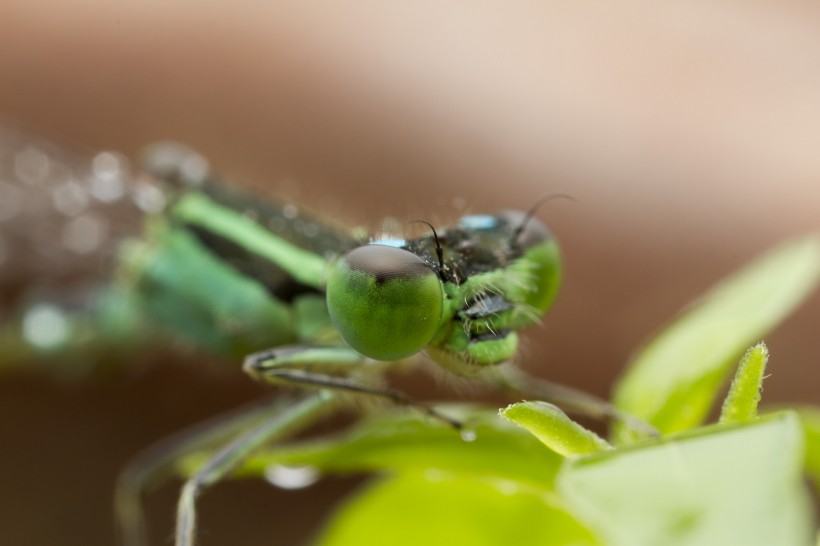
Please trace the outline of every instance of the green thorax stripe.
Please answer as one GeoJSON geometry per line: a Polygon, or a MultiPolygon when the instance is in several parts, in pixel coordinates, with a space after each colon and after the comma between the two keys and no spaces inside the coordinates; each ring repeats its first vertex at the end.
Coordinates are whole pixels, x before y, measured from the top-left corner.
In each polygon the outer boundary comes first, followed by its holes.
{"type": "Polygon", "coordinates": [[[249,253],[271,262],[272,266],[282,270],[298,283],[319,290],[323,286],[328,261],[326,257],[304,249],[276,235],[241,212],[223,205],[200,192],[190,192],[181,196],[172,209],[171,214],[172,219],[196,230],[209,233],[243,249],[249,253]]]}

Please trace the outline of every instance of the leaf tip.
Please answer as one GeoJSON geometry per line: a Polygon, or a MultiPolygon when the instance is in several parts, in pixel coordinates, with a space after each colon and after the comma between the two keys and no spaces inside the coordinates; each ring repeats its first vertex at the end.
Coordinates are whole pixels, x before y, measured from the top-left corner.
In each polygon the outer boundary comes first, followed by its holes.
{"type": "Polygon", "coordinates": [[[589,454],[611,449],[611,445],[594,433],[573,421],[558,407],[548,403],[539,401],[527,401],[511,404],[498,412],[502,417],[524,428],[532,434],[553,451],[565,457],[571,457],[589,454]]]}
{"type": "Polygon", "coordinates": [[[749,349],[741,360],[721,410],[720,423],[740,423],[752,421],[757,418],[757,410],[761,395],[762,383],[765,378],[765,369],[769,356],[769,350],[765,343],[761,341],[749,349]]]}

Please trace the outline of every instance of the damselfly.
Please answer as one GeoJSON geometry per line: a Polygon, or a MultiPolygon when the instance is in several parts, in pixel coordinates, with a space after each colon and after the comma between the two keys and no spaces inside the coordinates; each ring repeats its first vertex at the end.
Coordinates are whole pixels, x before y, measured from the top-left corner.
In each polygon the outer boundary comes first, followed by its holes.
{"type": "Polygon", "coordinates": [[[182,488],[177,515],[176,546],[193,545],[196,523],[195,500],[201,491],[229,474],[252,450],[291,435],[350,400],[352,394],[409,406],[469,436],[459,420],[387,386],[383,376],[393,363],[426,355],[441,368],[474,381],[488,381],[530,397],[552,400],[567,408],[600,418],[619,418],[642,427],[595,397],[526,376],[512,365],[518,349],[518,330],[537,322],[552,304],[561,280],[561,259],[555,238],[535,216],[535,209],[465,216],[445,228],[422,222],[426,234],[413,238],[347,229],[293,204],[255,196],[222,183],[199,155],[177,144],[156,145],[147,152],[144,172],[134,174],[118,154],[100,153],[85,166],[58,147],[6,130],[0,139],[0,278],[13,297],[6,306],[21,309],[16,319],[6,320],[1,331],[4,367],[44,363],[52,369],[74,370],[124,357],[132,348],[166,339],[204,354],[235,360],[256,381],[305,389],[306,395],[286,407],[276,402],[224,418],[216,425],[139,457],[121,476],[116,501],[123,542],[131,546],[145,543],[139,496],[144,484],[155,481],[180,456],[220,437],[225,443],[182,488]],[[32,293],[32,277],[52,292],[32,293]]]}

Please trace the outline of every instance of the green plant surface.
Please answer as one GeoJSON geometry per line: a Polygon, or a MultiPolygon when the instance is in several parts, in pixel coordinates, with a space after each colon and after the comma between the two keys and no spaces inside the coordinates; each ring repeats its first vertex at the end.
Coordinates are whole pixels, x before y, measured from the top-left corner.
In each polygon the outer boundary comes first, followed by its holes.
{"type": "MultiPolygon", "coordinates": [[[[470,424],[467,441],[451,428],[424,418],[413,412],[388,412],[381,416],[363,421],[345,434],[326,439],[307,441],[260,452],[251,458],[240,470],[241,475],[261,476],[269,466],[275,464],[311,466],[324,473],[345,473],[389,470],[395,472],[420,472],[432,469],[459,475],[510,481],[547,490],[552,490],[554,479],[564,458],[547,449],[529,433],[498,418],[497,411],[472,407],[441,406],[442,411],[458,416],[470,424]]],[[[184,461],[183,474],[188,474],[200,465],[205,455],[199,454],[184,461]]]]}
{"type": "Polygon", "coordinates": [[[487,546],[513,545],[568,546],[593,546],[602,544],[591,532],[563,508],[556,497],[536,489],[522,488],[513,482],[482,481],[447,473],[427,472],[420,474],[410,473],[379,480],[355,496],[338,511],[318,540],[317,546],[383,545],[398,546],[487,546]]]}
{"type": "Polygon", "coordinates": [[[798,413],[800,417],[805,437],[806,448],[805,463],[805,470],[807,474],[811,479],[817,491],[820,491],[820,408],[814,407],[803,407],[798,409],[798,413]]]}
{"type": "Polygon", "coordinates": [[[543,402],[521,402],[500,410],[499,414],[503,417],[527,430],[553,451],[565,457],[572,457],[594,453],[611,449],[610,445],[596,434],[573,421],[562,411],[554,405],[543,402]]]}
{"type": "Polygon", "coordinates": [[[813,544],[812,512],[802,479],[803,438],[799,420],[792,411],[764,417],[752,424],[730,426],[716,425],[646,444],[602,453],[568,462],[558,477],[558,492],[577,517],[591,526],[609,546],[724,546],[728,545],[761,546],[785,545],[796,546],[813,544]]]}
{"type": "Polygon", "coordinates": [[[270,464],[310,465],[324,472],[386,471],[371,485],[355,494],[335,512],[318,541],[318,546],[354,544],[496,545],[511,544],[640,546],[779,545],[799,546],[810,544],[813,531],[810,506],[802,480],[803,431],[793,411],[769,415],[749,423],[714,425],[629,447],[564,459],[525,432],[475,408],[468,412],[477,420],[475,441],[464,441],[452,430],[408,413],[396,412],[373,419],[332,440],[308,442],[259,454],[243,471],[257,475],[270,464]]]}
{"type": "MultiPolygon", "coordinates": [[[[647,420],[664,434],[689,429],[702,423],[714,401],[732,362],[746,349],[785,318],[807,296],[820,280],[820,238],[815,235],[791,241],[777,247],[720,283],[644,346],[635,357],[626,373],[615,388],[614,403],[625,412],[647,420]]],[[[618,425],[614,437],[620,444],[631,439],[630,432],[618,425]]]]}
{"type": "Polygon", "coordinates": [[[765,369],[769,354],[768,348],[761,342],[748,350],[739,364],[738,368],[722,407],[719,422],[728,424],[749,422],[755,420],[757,416],[757,410],[761,397],[761,392],[765,369]]]}

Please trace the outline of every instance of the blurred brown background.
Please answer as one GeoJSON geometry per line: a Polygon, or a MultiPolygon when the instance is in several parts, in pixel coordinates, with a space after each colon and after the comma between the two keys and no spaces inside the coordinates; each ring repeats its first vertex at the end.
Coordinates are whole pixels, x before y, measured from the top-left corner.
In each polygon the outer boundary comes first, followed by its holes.
{"type": "MultiPolygon", "coordinates": [[[[348,2],[276,3],[198,1],[121,3],[0,0],[0,117],[93,149],[114,148],[132,155],[157,137],[183,140],[202,150],[222,172],[358,224],[377,226],[384,215],[444,223],[460,214],[459,199],[473,212],[527,206],[545,190],[573,194],[579,203],[551,202],[539,213],[559,237],[566,255],[566,283],[556,307],[530,341],[522,365],[549,378],[604,395],[635,347],[686,303],[724,275],[782,238],[817,229],[820,206],[820,8],[812,2],[692,2],[680,4],[625,0],[611,6],[573,2],[461,3],[451,0],[395,5],[359,0],[348,2]]],[[[104,545],[113,542],[109,500],[115,474],[129,456],[164,435],[254,397],[264,390],[237,374],[217,376],[162,366],[141,376],[113,383],[67,386],[30,378],[2,377],[0,388],[0,540],[4,544],[104,545]]],[[[299,543],[347,483],[336,480],[297,494],[282,494],[261,483],[223,485],[204,499],[202,544],[299,543]]],[[[764,399],[769,402],[818,402],[820,297],[816,296],[767,340],[773,355],[764,399]]],[[[175,485],[149,500],[157,544],[169,543],[175,485]]]]}

